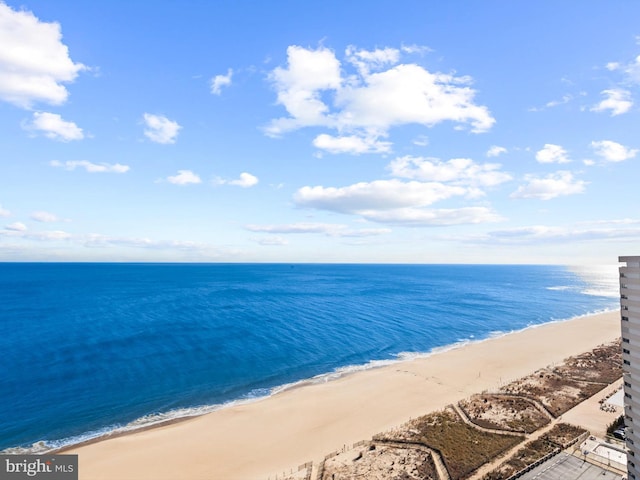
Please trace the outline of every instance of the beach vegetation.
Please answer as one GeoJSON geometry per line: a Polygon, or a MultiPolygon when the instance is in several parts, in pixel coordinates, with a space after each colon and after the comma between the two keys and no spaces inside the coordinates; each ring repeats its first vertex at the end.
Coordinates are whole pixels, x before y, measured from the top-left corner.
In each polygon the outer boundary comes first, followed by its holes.
{"type": "Polygon", "coordinates": [[[480,427],[491,429],[505,430],[523,433],[531,433],[549,423],[550,419],[548,414],[535,405],[531,400],[521,397],[508,395],[488,394],[482,394],[473,396],[466,400],[459,402],[459,406],[471,421],[480,427]]]}
{"type": "Polygon", "coordinates": [[[526,443],[496,469],[484,476],[481,480],[503,480],[507,479],[516,473],[529,467],[549,455],[559,452],[569,444],[587,431],[582,428],[563,423],[558,423],[548,432],[539,438],[526,443]]]}
{"type": "Polygon", "coordinates": [[[423,445],[436,451],[442,458],[452,480],[464,479],[485,463],[518,444],[524,440],[524,436],[518,435],[508,435],[483,431],[464,422],[452,408],[423,416],[411,421],[400,431],[395,432],[394,438],[423,445]]]}

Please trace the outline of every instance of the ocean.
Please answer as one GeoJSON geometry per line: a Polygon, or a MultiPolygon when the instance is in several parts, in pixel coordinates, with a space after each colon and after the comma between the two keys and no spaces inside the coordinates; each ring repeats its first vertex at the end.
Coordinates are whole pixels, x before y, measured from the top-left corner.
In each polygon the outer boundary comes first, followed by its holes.
{"type": "Polygon", "coordinates": [[[252,401],[304,382],[324,382],[357,370],[375,367],[555,321],[619,308],[617,267],[586,267],[495,265],[219,264],[128,264],[0,263],[0,452],[38,453],[94,438],[110,432],[131,430],[169,419],[205,413],[235,403],[252,401]]]}

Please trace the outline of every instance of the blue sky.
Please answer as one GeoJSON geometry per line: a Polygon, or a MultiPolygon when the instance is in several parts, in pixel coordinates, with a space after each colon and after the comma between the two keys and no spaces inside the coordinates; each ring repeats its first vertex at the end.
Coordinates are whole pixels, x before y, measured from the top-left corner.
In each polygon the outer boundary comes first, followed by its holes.
{"type": "Polygon", "coordinates": [[[633,255],[640,239],[640,114],[640,3],[634,1],[504,2],[345,1],[87,2],[51,0],[0,1],[0,261],[379,262],[422,263],[616,263],[618,255],[633,255]]]}

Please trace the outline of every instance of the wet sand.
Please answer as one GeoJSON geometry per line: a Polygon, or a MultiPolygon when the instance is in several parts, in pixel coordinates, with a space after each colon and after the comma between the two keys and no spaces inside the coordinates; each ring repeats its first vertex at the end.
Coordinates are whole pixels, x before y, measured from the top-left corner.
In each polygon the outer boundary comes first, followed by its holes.
{"type": "Polygon", "coordinates": [[[81,480],[208,479],[241,480],[274,478],[309,461],[319,462],[326,454],[417,417],[484,390],[493,389],[536,370],[614,340],[620,336],[619,311],[550,324],[471,344],[426,357],[350,374],[327,383],[304,385],[252,403],[228,407],[206,415],[69,449],[64,452],[79,454],[79,475],[81,480]]]}

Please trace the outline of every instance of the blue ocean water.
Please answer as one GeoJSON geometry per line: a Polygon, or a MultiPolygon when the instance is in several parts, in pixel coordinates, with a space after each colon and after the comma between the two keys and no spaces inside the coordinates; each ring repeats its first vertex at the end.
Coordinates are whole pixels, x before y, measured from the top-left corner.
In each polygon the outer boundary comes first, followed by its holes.
{"type": "Polygon", "coordinates": [[[84,440],[114,430],[128,430],[161,420],[205,412],[226,404],[258,398],[300,381],[326,381],[345,373],[524,328],[618,307],[617,274],[614,268],[570,268],[558,266],[260,264],[58,264],[0,263],[0,450],[36,452],[84,440]]]}

